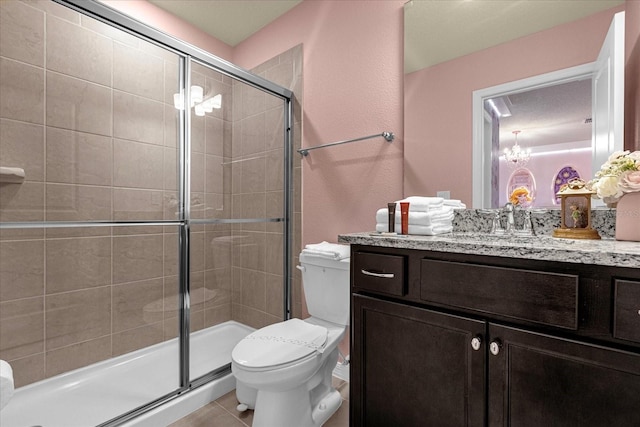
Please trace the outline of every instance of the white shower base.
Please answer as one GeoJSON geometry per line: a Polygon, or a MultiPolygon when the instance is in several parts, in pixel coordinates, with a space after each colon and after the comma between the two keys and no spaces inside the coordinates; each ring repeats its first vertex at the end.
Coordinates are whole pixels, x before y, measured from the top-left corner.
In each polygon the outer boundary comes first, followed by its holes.
{"type": "MultiPolygon", "coordinates": [[[[95,426],[173,391],[178,387],[178,340],[174,339],[19,388],[9,403],[0,413],[0,427],[88,427],[95,426]]],[[[229,321],[191,334],[190,347],[190,377],[195,378],[231,362],[231,351],[237,343],[255,329],[233,321],[229,321]]],[[[235,388],[235,378],[230,374],[182,395],[148,413],[126,423],[126,427],[158,427],[165,426],[227,393],[235,388]]]]}

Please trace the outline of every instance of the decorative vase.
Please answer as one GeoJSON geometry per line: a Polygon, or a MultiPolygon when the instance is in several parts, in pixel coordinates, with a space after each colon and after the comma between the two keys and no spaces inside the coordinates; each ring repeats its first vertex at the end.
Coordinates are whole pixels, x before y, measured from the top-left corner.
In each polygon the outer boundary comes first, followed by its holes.
{"type": "Polygon", "coordinates": [[[632,241],[636,241],[640,242],[640,192],[625,193],[618,201],[616,211],[616,225],[615,236],[616,240],[632,241]]]}

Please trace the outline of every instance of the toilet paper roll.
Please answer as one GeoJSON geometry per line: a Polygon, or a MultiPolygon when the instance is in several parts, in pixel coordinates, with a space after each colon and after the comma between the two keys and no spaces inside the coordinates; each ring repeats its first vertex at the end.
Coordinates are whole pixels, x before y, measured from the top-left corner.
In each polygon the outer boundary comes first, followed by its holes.
{"type": "Polygon", "coordinates": [[[5,360],[0,360],[0,410],[6,406],[13,395],[14,391],[14,385],[13,372],[11,366],[5,360]]]}

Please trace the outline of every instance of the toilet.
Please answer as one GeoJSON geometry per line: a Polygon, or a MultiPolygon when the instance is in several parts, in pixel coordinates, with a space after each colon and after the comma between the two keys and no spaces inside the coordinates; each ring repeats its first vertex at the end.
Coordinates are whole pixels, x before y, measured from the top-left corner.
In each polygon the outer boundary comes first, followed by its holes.
{"type": "Polygon", "coordinates": [[[232,371],[237,380],[236,395],[239,402],[238,410],[254,409],[253,427],[320,427],[339,407],[342,401],[339,392],[332,387],[332,373],[338,359],[338,344],[344,336],[349,324],[349,272],[350,258],[334,259],[302,251],[298,268],[302,271],[304,291],[310,317],[306,319],[292,319],[264,327],[250,334],[239,342],[232,351],[232,371]]]}

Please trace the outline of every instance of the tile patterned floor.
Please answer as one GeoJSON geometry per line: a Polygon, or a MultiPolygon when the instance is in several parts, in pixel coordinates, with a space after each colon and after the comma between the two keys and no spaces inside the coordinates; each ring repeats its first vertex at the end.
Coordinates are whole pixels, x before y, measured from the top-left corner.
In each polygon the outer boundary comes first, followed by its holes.
{"type": "MultiPolygon", "coordinates": [[[[207,405],[170,425],[169,427],[250,427],[253,419],[253,411],[250,410],[240,413],[236,410],[237,403],[234,390],[219,399],[207,405]]],[[[342,404],[338,410],[324,425],[324,427],[348,427],[349,423],[349,383],[343,380],[333,377],[333,386],[340,392],[343,400],[342,404]]]]}

